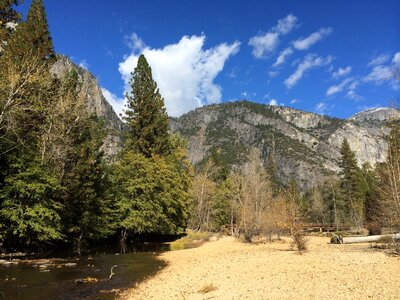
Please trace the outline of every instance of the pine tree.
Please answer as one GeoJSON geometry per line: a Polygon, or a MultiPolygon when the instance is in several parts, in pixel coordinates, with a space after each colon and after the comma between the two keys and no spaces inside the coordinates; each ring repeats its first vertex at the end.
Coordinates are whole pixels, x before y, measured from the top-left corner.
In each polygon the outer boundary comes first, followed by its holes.
{"type": "Polygon", "coordinates": [[[7,44],[7,42],[11,35],[15,27],[19,22],[21,18],[20,14],[16,12],[13,6],[19,4],[21,0],[2,0],[0,3],[0,55],[4,48],[7,44]]]}
{"type": "Polygon", "coordinates": [[[347,139],[344,139],[341,148],[341,158],[339,163],[341,180],[340,184],[341,190],[341,196],[344,203],[344,215],[350,220],[353,225],[357,226],[358,230],[362,228],[364,217],[364,212],[365,192],[361,171],[357,164],[357,160],[355,154],[351,149],[347,139]]]}
{"type": "Polygon", "coordinates": [[[131,93],[127,96],[128,102],[125,120],[127,121],[129,129],[125,148],[119,161],[113,167],[113,177],[117,199],[119,227],[121,236],[121,251],[125,250],[125,242],[129,234],[148,233],[176,233],[187,227],[189,192],[191,184],[191,166],[188,160],[185,145],[178,136],[170,135],[168,131],[168,117],[164,105],[164,101],[157,88],[157,83],[153,80],[151,69],[143,55],[141,55],[130,82],[132,89],[131,93]]]}
{"type": "Polygon", "coordinates": [[[110,183],[106,165],[103,158],[104,154],[101,148],[105,134],[102,123],[95,117],[91,117],[83,124],[77,130],[78,135],[74,141],[73,151],[68,157],[69,165],[62,182],[65,191],[63,199],[64,205],[63,222],[67,230],[68,237],[73,239],[76,243],[76,251],[80,254],[82,242],[89,239],[92,240],[105,237],[112,232],[112,211],[113,205],[110,198],[109,189],[110,183]]]}
{"type": "Polygon", "coordinates": [[[129,128],[129,134],[128,139],[131,145],[131,148],[147,157],[151,157],[154,154],[164,155],[170,151],[168,129],[169,124],[168,117],[164,105],[164,101],[157,88],[157,83],[153,80],[151,69],[143,54],[139,58],[137,66],[132,74],[132,78],[130,84],[132,89],[131,93],[127,95],[128,101],[125,120],[127,121],[129,128]]]}
{"type": "Polygon", "coordinates": [[[33,0],[29,9],[26,21],[23,26],[25,27],[26,33],[29,38],[26,42],[30,42],[32,47],[34,47],[36,54],[43,60],[49,60],[53,61],[55,57],[54,49],[51,36],[48,27],[47,18],[43,2],[43,0],[33,0]]]}

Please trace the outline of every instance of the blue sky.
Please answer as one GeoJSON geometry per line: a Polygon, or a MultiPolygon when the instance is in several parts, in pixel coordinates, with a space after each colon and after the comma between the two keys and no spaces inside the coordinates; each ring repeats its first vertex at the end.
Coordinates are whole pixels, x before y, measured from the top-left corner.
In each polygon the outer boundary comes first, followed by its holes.
{"type": "MultiPolygon", "coordinates": [[[[201,105],[244,99],[262,103],[278,104],[340,117],[347,117],[361,110],[372,107],[385,106],[391,101],[399,99],[400,83],[392,79],[392,69],[396,64],[400,65],[400,1],[295,1],[261,1],[257,0],[237,1],[191,1],[183,0],[169,1],[121,0],[117,1],[95,0],[70,0],[66,1],[44,0],[48,16],[48,20],[56,51],[69,56],[77,63],[87,68],[97,77],[106,97],[117,110],[121,109],[125,92],[129,89],[127,82],[140,54],[144,52],[153,70],[153,76],[158,83],[170,115],[177,116],[201,105]]],[[[31,0],[26,0],[19,8],[25,18],[31,0]]]]}

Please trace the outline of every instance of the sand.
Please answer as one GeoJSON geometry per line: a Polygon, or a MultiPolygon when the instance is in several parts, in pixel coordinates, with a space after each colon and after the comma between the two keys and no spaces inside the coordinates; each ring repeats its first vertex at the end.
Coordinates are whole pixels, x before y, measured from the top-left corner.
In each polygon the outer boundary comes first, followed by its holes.
{"type": "Polygon", "coordinates": [[[300,256],[296,251],[291,251],[289,241],[257,244],[245,244],[230,237],[225,237],[216,241],[207,243],[198,248],[163,253],[160,257],[168,263],[167,267],[161,270],[158,274],[133,288],[123,295],[121,299],[332,299],[400,299],[400,258],[388,255],[380,251],[371,249],[368,244],[338,245],[328,244],[330,239],[321,237],[309,237],[309,250],[300,256]]]}

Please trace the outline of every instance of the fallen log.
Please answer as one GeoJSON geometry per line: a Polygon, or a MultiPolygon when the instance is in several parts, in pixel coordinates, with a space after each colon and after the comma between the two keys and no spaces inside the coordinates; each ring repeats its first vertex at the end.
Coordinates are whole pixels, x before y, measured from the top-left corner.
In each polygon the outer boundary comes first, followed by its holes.
{"type": "Polygon", "coordinates": [[[358,237],[348,237],[336,236],[336,235],[331,238],[331,243],[338,244],[344,244],[361,243],[374,242],[378,242],[382,240],[383,239],[389,239],[400,240],[400,233],[396,233],[398,234],[381,235],[377,235],[358,237]]]}

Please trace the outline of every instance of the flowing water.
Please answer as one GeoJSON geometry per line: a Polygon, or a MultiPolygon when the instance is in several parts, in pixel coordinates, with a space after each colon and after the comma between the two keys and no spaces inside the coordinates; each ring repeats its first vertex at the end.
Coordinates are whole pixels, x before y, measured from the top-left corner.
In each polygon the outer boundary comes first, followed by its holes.
{"type": "Polygon", "coordinates": [[[146,251],[125,254],[109,253],[100,253],[76,258],[28,260],[22,260],[17,263],[3,261],[0,265],[0,299],[20,300],[41,299],[115,299],[116,292],[131,287],[145,278],[153,275],[166,264],[157,258],[160,251],[168,250],[168,244],[149,244],[145,247],[133,250],[146,251]],[[111,268],[116,265],[113,270],[114,274],[110,280],[111,268]]]}

